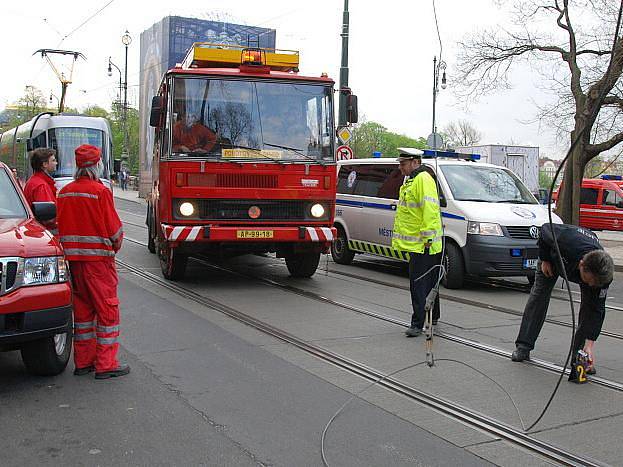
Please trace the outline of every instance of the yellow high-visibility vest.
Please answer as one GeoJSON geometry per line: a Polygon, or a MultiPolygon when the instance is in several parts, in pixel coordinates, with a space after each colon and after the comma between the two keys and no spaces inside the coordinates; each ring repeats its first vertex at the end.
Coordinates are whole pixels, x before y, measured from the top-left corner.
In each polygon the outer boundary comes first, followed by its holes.
{"type": "Polygon", "coordinates": [[[409,177],[401,187],[394,224],[392,242],[392,248],[409,252],[423,253],[426,243],[430,242],[429,254],[435,254],[442,251],[442,230],[439,199],[435,179],[425,171],[421,171],[413,177],[409,177]]]}

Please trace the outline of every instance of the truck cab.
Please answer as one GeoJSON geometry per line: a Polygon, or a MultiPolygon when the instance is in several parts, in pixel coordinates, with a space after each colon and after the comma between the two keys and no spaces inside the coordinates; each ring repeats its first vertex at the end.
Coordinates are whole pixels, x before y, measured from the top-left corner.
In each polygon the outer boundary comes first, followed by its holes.
{"type": "Polygon", "coordinates": [[[31,373],[39,375],[56,375],[64,370],[70,357],[72,338],[72,298],[68,268],[60,243],[38,220],[44,221],[55,217],[56,211],[53,203],[33,203],[32,211],[8,166],[0,161],[0,351],[20,350],[23,362],[31,373]]]}

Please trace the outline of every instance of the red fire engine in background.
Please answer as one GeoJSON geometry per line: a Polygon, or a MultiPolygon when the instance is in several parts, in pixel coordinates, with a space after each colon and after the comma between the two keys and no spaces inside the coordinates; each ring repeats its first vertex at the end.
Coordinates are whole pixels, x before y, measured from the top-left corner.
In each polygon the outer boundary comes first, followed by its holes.
{"type": "MultiPolygon", "coordinates": [[[[150,124],[155,127],[152,191],[148,199],[149,250],[159,254],[163,276],[174,281],[184,276],[188,256],[195,254],[231,256],[249,253],[273,252],[284,258],[290,274],[296,277],[310,277],[316,271],[321,253],[326,253],[335,236],[333,224],[336,188],[334,106],[334,81],[324,74],[318,77],[298,75],[299,52],[204,43],[195,43],[180,66],[166,72],[152,104],[150,124]]],[[[357,121],[356,96],[349,100],[349,122],[357,121]]]]}

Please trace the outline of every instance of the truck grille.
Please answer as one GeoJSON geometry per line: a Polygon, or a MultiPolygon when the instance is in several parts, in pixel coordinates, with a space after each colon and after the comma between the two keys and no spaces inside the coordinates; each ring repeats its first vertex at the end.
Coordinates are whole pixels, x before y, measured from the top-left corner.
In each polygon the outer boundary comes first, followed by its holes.
{"type": "Polygon", "coordinates": [[[539,227],[533,226],[505,226],[505,228],[509,237],[519,239],[537,239],[540,230],[539,227]]]}
{"type": "Polygon", "coordinates": [[[308,210],[309,201],[291,200],[201,200],[199,211],[202,219],[217,220],[239,220],[250,221],[277,220],[286,221],[307,219],[306,211],[308,210]],[[259,219],[250,219],[248,211],[251,206],[256,206],[260,208],[261,212],[259,219]]]}
{"type": "Polygon", "coordinates": [[[220,173],[216,174],[202,173],[188,173],[188,186],[212,187],[233,188],[276,188],[278,185],[278,178],[276,175],[260,174],[238,174],[220,173]]]}
{"type": "Polygon", "coordinates": [[[0,258],[0,295],[4,295],[10,291],[15,287],[17,279],[17,275],[19,270],[19,258],[0,258]]]}

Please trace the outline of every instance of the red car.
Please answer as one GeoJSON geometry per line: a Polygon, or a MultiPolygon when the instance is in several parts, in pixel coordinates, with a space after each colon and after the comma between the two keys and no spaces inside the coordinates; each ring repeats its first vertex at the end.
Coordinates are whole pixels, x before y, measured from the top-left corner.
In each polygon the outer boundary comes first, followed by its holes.
{"type": "Polygon", "coordinates": [[[20,350],[24,364],[31,373],[39,375],[55,375],[61,373],[67,365],[70,356],[72,340],[72,298],[68,267],[60,243],[37,220],[45,221],[56,217],[55,203],[33,203],[32,209],[28,205],[18,184],[8,167],[0,161],[0,351],[20,350]]]}

